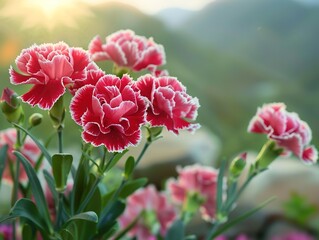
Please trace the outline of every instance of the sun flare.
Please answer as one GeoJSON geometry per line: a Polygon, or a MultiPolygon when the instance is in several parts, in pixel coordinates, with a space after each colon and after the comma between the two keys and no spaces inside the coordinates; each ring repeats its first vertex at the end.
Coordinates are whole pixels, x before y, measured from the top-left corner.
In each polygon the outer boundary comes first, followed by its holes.
{"type": "Polygon", "coordinates": [[[10,18],[16,20],[22,20],[22,28],[29,28],[41,26],[50,29],[60,25],[64,25],[70,27],[77,27],[77,23],[76,20],[80,17],[90,16],[90,12],[87,7],[87,6],[78,0],[7,0],[4,5],[0,11],[0,17],[10,18]]]}

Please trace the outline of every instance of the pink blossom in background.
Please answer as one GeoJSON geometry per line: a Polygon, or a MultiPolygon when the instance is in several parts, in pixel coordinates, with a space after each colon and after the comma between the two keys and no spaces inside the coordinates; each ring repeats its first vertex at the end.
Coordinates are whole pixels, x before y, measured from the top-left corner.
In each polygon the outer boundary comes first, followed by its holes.
{"type": "Polygon", "coordinates": [[[6,224],[0,224],[0,238],[4,240],[12,240],[13,238],[13,230],[12,225],[6,224]]]}
{"type": "Polygon", "coordinates": [[[103,145],[111,152],[117,151],[122,151],[128,147],[137,145],[140,141],[141,137],[141,125],[145,123],[146,102],[137,91],[133,89],[132,80],[128,75],[124,75],[121,79],[113,75],[105,75],[98,80],[96,86],[90,85],[86,85],[78,90],[72,100],[70,105],[71,115],[77,124],[83,127],[82,139],[87,142],[95,146],[103,145]]]}
{"type": "Polygon", "coordinates": [[[186,93],[186,89],[176,78],[167,76],[157,78],[151,75],[146,75],[139,78],[135,84],[136,88],[140,90],[141,95],[147,98],[149,102],[149,106],[147,112],[147,121],[153,126],[165,126],[168,130],[178,134],[180,130],[186,129],[187,130],[193,131],[199,128],[199,124],[193,123],[197,116],[197,111],[199,107],[198,99],[192,97],[186,93]]]}
{"type": "Polygon", "coordinates": [[[187,166],[183,168],[178,168],[178,177],[176,180],[172,180],[172,179],[168,181],[168,189],[171,195],[174,202],[178,204],[183,205],[187,199],[187,193],[197,193],[204,198],[204,201],[200,208],[203,219],[208,220],[213,220],[215,217],[217,186],[218,171],[212,167],[197,165],[187,166]]]}
{"type": "Polygon", "coordinates": [[[135,237],[140,240],[156,240],[157,238],[151,232],[143,217],[143,213],[149,212],[153,212],[155,214],[157,223],[160,227],[159,232],[161,236],[165,236],[168,229],[176,218],[177,216],[174,208],[167,199],[164,194],[157,191],[153,185],[151,185],[145,188],[137,190],[135,193],[128,197],[127,202],[126,208],[123,214],[119,219],[120,229],[124,229],[126,227],[135,220],[137,216],[141,215],[138,220],[136,224],[128,234],[131,237],[135,237]]]}
{"type": "Polygon", "coordinates": [[[77,81],[83,81],[86,77],[86,69],[90,62],[88,53],[82,49],[78,48],[72,48],[62,42],[54,44],[49,44],[35,45],[22,51],[15,61],[18,69],[21,73],[18,72],[11,67],[10,70],[10,79],[12,84],[31,84],[32,88],[21,97],[23,101],[28,103],[33,106],[37,105],[42,109],[51,109],[55,102],[64,94],[66,87],[67,87],[77,81]]]}
{"type": "Polygon", "coordinates": [[[300,232],[289,232],[291,233],[287,233],[280,236],[276,236],[271,238],[271,240],[315,240],[315,238],[311,236],[306,233],[300,232]]]}
{"type": "Polygon", "coordinates": [[[128,68],[134,71],[139,71],[145,69],[151,68],[165,64],[165,54],[163,46],[155,43],[152,38],[148,39],[143,36],[135,35],[134,31],[128,30],[121,30],[110,35],[106,37],[106,43],[103,44],[102,40],[98,35],[90,42],[89,47],[89,51],[91,58],[95,61],[109,60],[114,62],[117,66],[122,67],[128,68]]]}
{"type": "Polygon", "coordinates": [[[265,104],[262,108],[258,108],[257,113],[250,122],[248,128],[248,132],[267,134],[269,139],[274,140],[278,145],[280,147],[284,148],[287,153],[291,152],[302,160],[307,163],[314,163],[317,161],[318,155],[316,148],[313,146],[309,145],[312,138],[311,130],[306,122],[302,121],[296,113],[286,111],[286,105],[282,103],[273,103],[269,104],[265,104]]]}
{"type": "MultiPolygon", "coordinates": [[[[16,160],[16,158],[14,154],[13,155],[14,146],[15,145],[17,136],[16,129],[12,128],[11,128],[1,131],[0,132],[0,147],[1,149],[4,145],[8,145],[7,157],[6,164],[3,174],[3,179],[5,179],[11,182],[12,182],[12,178],[10,173],[9,162],[10,160],[13,164],[16,160]]],[[[27,136],[23,145],[20,150],[20,151],[30,162],[30,163],[34,165],[36,160],[37,160],[40,155],[40,150],[36,144],[34,143],[32,139],[27,136]]],[[[27,179],[27,176],[23,168],[24,167],[21,167],[19,177],[20,181],[23,181],[27,179]]]]}

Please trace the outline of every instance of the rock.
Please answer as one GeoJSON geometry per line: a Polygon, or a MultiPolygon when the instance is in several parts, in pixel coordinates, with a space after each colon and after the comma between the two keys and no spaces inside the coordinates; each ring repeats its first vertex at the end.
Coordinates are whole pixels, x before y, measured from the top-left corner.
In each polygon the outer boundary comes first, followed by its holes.
{"type": "MultiPolygon", "coordinates": [[[[136,172],[136,176],[145,176],[152,182],[156,184],[161,184],[162,180],[172,176],[176,175],[176,166],[183,166],[196,163],[200,163],[206,165],[216,165],[217,156],[218,156],[220,148],[220,143],[217,137],[205,128],[203,127],[192,134],[186,131],[181,131],[179,135],[177,136],[172,133],[163,130],[163,137],[152,144],[147,151],[141,161],[136,172]]],[[[128,154],[132,155],[136,157],[138,156],[145,143],[145,138],[144,136],[142,143],[137,147],[130,150],[128,154]]]]}

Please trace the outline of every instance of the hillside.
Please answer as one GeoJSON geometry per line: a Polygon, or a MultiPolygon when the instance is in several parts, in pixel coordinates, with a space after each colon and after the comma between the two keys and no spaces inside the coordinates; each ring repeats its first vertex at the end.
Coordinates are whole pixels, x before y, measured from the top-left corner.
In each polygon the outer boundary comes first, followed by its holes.
{"type": "Polygon", "coordinates": [[[302,76],[302,71],[306,71],[310,70],[315,66],[319,59],[319,48],[317,45],[317,40],[319,36],[319,30],[318,26],[319,18],[319,7],[304,5],[292,0],[261,0],[257,1],[251,0],[218,0],[213,2],[204,9],[191,17],[182,27],[184,31],[195,37],[200,36],[199,40],[207,43],[220,50],[258,64],[266,68],[288,77],[293,78],[302,76]]]}

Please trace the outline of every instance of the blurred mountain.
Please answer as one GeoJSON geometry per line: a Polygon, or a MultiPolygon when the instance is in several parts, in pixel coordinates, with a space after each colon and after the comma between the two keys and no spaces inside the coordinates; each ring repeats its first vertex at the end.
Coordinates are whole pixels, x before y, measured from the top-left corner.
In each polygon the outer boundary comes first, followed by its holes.
{"type": "MultiPolygon", "coordinates": [[[[250,41],[251,47],[255,48],[259,46],[245,35],[255,36],[251,30],[259,26],[269,29],[278,28],[277,33],[281,33],[281,37],[288,39],[282,31],[288,31],[291,35],[293,30],[289,31],[283,26],[259,24],[257,20],[262,18],[263,13],[254,13],[250,17],[250,11],[246,10],[246,19],[238,0],[222,0],[198,13],[194,13],[188,23],[189,29],[184,24],[182,29],[171,30],[160,20],[144,14],[134,8],[121,4],[104,4],[88,7],[91,13],[90,17],[79,19],[77,28],[58,27],[50,31],[42,28],[21,29],[19,19],[0,19],[0,47],[6,55],[0,55],[0,88],[10,85],[8,81],[8,71],[9,65],[14,64],[14,59],[22,49],[28,47],[34,43],[65,41],[72,46],[79,46],[86,48],[93,37],[98,34],[103,37],[121,29],[132,29],[139,35],[150,37],[165,47],[167,65],[165,66],[172,76],[176,76],[187,87],[190,94],[199,98],[201,106],[199,113],[199,122],[212,130],[221,138],[223,145],[223,154],[228,156],[246,148],[258,149],[257,142],[262,142],[265,138],[246,134],[246,128],[250,119],[254,114],[258,106],[265,102],[282,101],[295,104],[289,110],[300,112],[301,116],[307,115],[314,124],[317,120],[314,115],[314,110],[304,106],[312,106],[315,99],[318,103],[318,89],[312,87],[313,79],[318,76],[318,69],[312,68],[307,73],[307,80],[304,85],[297,81],[291,82],[290,75],[277,67],[276,70],[266,67],[260,62],[251,60],[254,55],[252,50],[242,55],[240,51],[227,50],[227,46],[237,50],[236,45],[247,47],[245,41],[250,41]],[[241,24],[242,30],[233,26],[240,16],[244,19],[241,24]],[[225,30],[221,25],[218,29],[216,20],[225,25],[225,30]],[[236,38],[242,44],[236,43],[236,38]],[[308,95],[308,89],[313,93],[308,95]],[[244,27],[250,23],[251,27],[244,27]],[[224,34],[223,37],[217,34],[224,34]]],[[[304,53],[300,50],[303,56],[309,54],[315,55],[317,45],[308,45],[307,50],[311,53],[304,53]]],[[[257,52],[264,52],[270,55],[272,45],[264,40],[264,44],[269,44],[269,49],[256,49],[257,52]]],[[[262,5],[268,6],[264,0],[250,2],[254,6],[262,5]]],[[[289,50],[276,47],[278,57],[289,50]]],[[[14,88],[20,95],[27,88],[19,86],[14,88]]],[[[100,65],[106,72],[110,72],[111,67],[104,63],[100,65]]],[[[0,124],[6,127],[4,118],[0,117],[0,124]]],[[[76,128],[75,124],[70,121],[65,124],[76,128]]],[[[45,133],[47,126],[38,129],[45,133]]],[[[249,0],[242,0],[247,7],[249,0]]],[[[72,134],[69,138],[71,143],[74,138],[72,134]]],[[[312,66],[316,66],[317,62],[312,62],[312,66]]],[[[34,108],[28,114],[38,110],[34,108]]],[[[272,37],[272,42],[279,37],[272,37]]],[[[318,16],[312,15],[314,21],[318,16]]],[[[287,22],[288,28],[293,24],[287,22]]],[[[274,63],[280,61],[273,58],[274,63]]],[[[289,54],[286,59],[291,60],[289,54]]],[[[138,74],[131,74],[136,78],[138,74]]],[[[71,133],[78,134],[78,130],[71,133]]],[[[268,20],[276,20],[268,17],[268,20]]],[[[307,37],[307,41],[313,42],[307,37]]],[[[308,70],[311,66],[305,66],[308,70]]],[[[273,0],[266,0],[273,3],[273,0]]]]}
{"type": "Polygon", "coordinates": [[[164,22],[168,27],[176,29],[177,28],[184,24],[189,18],[195,14],[194,11],[180,8],[168,8],[166,9],[165,9],[156,14],[155,17],[164,22]]]}
{"type": "Polygon", "coordinates": [[[306,72],[317,67],[319,60],[319,48],[317,44],[317,40],[319,36],[319,7],[311,7],[292,0],[218,0],[213,2],[204,9],[193,16],[186,22],[184,23],[183,30],[193,36],[198,38],[198,40],[209,44],[222,51],[260,65],[264,68],[269,69],[285,76],[293,79],[301,77],[306,72]]]}

